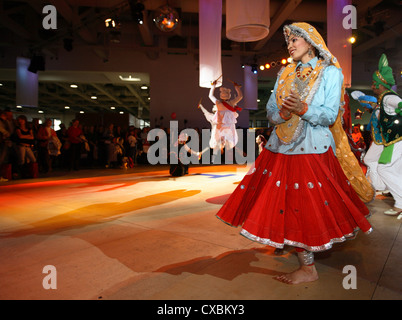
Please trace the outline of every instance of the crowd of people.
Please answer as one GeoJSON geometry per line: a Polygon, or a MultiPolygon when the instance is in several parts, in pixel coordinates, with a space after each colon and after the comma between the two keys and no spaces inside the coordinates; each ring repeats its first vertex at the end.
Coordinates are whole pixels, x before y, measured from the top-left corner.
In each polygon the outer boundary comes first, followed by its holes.
{"type": "Polygon", "coordinates": [[[60,123],[60,129],[56,131],[52,128],[52,120],[47,118],[43,124],[39,124],[38,118],[28,123],[26,115],[18,115],[15,119],[11,110],[2,110],[0,114],[0,154],[1,182],[13,179],[37,177],[39,173],[46,174],[55,169],[68,170],[78,170],[82,168],[95,168],[104,167],[109,168],[132,167],[137,163],[145,163],[146,159],[143,154],[149,144],[146,139],[149,128],[140,129],[130,126],[124,130],[119,126],[111,124],[107,126],[81,125],[78,119],[74,119],[69,126],[60,123]]]}
{"type": "MultiPolygon", "coordinates": [[[[69,125],[60,124],[60,129],[56,131],[52,128],[53,124],[51,119],[47,119],[41,125],[36,118],[29,122],[25,115],[14,116],[12,110],[2,110],[0,114],[0,178],[3,183],[12,179],[33,178],[50,173],[54,170],[76,171],[85,168],[131,168],[136,165],[148,163],[147,156],[148,149],[154,141],[147,141],[147,135],[151,128],[145,127],[141,129],[131,126],[125,128],[111,124],[106,126],[84,125],[77,119],[73,119],[69,125]]],[[[265,135],[266,140],[270,131],[258,130],[255,135],[265,135]]],[[[198,134],[201,138],[201,131],[196,127],[198,134]]],[[[164,129],[168,137],[170,130],[164,129]]]]}

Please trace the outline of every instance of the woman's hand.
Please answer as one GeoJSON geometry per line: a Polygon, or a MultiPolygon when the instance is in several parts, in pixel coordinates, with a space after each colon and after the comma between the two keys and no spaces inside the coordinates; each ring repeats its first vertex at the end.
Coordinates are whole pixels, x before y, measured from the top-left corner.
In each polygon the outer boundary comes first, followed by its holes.
{"type": "Polygon", "coordinates": [[[283,106],[285,108],[290,112],[296,114],[300,116],[304,114],[307,111],[308,107],[306,103],[300,100],[300,96],[298,94],[291,90],[291,94],[287,97],[284,99],[283,106]]]}
{"type": "Polygon", "coordinates": [[[282,104],[282,107],[280,111],[279,110],[279,115],[280,115],[282,119],[287,120],[288,120],[292,117],[292,113],[285,107],[282,104]]]}

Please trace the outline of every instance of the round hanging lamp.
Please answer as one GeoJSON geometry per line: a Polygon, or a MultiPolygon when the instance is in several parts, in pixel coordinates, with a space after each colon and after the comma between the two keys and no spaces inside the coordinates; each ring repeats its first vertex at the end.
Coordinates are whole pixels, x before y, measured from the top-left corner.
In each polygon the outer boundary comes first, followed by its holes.
{"type": "Polygon", "coordinates": [[[270,17],[269,0],[250,0],[246,1],[242,0],[232,0],[230,1],[226,1],[226,37],[231,40],[239,42],[248,42],[261,40],[269,35],[270,17]]]}

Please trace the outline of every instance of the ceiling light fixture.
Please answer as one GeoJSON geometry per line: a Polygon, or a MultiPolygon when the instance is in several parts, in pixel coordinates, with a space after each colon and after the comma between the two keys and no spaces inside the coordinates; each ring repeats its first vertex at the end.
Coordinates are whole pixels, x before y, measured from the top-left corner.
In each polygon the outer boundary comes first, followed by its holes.
{"type": "Polygon", "coordinates": [[[75,84],[71,84],[70,87],[73,88],[77,88],[79,87],[75,84]]]}
{"type": "Polygon", "coordinates": [[[145,6],[139,1],[130,0],[129,3],[133,20],[138,24],[143,24],[143,12],[142,12],[145,8],[145,6]]]}
{"type": "Polygon", "coordinates": [[[111,19],[113,18],[108,18],[105,20],[105,24],[106,28],[114,28],[116,27],[116,23],[115,20],[111,19]]]}
{"type": "Polygon", "coordinates": [[[254,65],[251,65],[251,71],[255,74],[259,73],[258,72],[258,68],[257,70],[258,66],[256,64],[252,64],[254,65]]]}
{"type": "Polygon", "coordinates": [[[136,81],[141,81],[141,79],[139,78],[133,77],[130,75],[127,77],[125,77],[121,75],[119,75],[119,78],[123,81],[130,81],[134,82],[134,81],[138,82],[136,81]]]}

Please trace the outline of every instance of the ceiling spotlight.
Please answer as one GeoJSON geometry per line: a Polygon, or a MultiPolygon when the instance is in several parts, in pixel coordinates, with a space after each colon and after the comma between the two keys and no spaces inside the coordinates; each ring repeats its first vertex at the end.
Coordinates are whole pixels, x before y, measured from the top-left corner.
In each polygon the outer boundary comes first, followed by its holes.
{"type": "Polygon", "coordinates": [[[45,60],[43,56],[38,56],[36,55],[31,58],[30,66],[29,64],[28,71],[29,71],[33,73],[37,73],[37,71],[44,71],[45,69],[45,60]]]}
{"type": "Polygon", "coordinates": [[[258,70],[258,66],[256,64],[252,64],[254,65],[251,65],[251,71],[255,74],[257,74],[258,70]]]}
{"type": "Polygon", "coordinates": [[[143,90],[147,90],[149,88],[145,85],[142,85],[140,88],[143,90]]]}
{"type": "Polygon", "coordinates": [[[266,65],[265,63],[265,68],[268,69],[272,68],[271,67],[271,66],[268,62],[266,65]]]}
{"type": "Polygon", "coordinates": [[[68,106],[63,107],[66,109],[70,109],[70,107],[68,106]]]}
{"type": "Polygon", "coordinates": [[[288,63],[292,63],[293,60],[290,56],[287,60],[288,63]]]}
{"type": "Polygon", "coordinates": [[[83,114],[84,114],[84,111],[81,110],[80,113],[83,114]]]}
{"type": "Polygon", "coordinates": [[[92,98],[90,99],[96,100],[97,98],[98,97],[94,95],[90,97],[92,98]]]}
{"type": "Polygon", "coordinates": [[[164,32],[169,32],[174,30],[177,26],[179,22],[179,16],[176,10],[175,10],[171,7],[167,5],[166,5],[159,7],[156,11],[154,20],[153,20],[158,29],[164,32]]]}
{"type": "Polygon", "coordinates": [[[287,59],[282,59],[281,62],[284,66],[287,62],[287,59]]]}
{"type": "Polygon", "coordinates": [[[260,67],[260,70],[264,70],[265,68],[265,66],[264,65],[260,65],[259,69],[260,67]]]}
{"type": "Polygon", "coordinates": [[[114,28],[116,27],[116,23],[115,20],[111,19],[113,18],[108,18],[105,20],[105,24],[106,28],[114,28]]]}
{"type": "Polygon", "coordinates": [[[73,88],[77,88],[79,87],[75,84],[71,84],[70,87],[73,88]]]}
{"type": "Polygon", "coordinates": [[[354,44],[356,42],[356,38],[353,36],[349,38],[348,41],[352,44],[354,44]]]}
{"type": "Polygon", "coordinates": [[[142,12],[145,8],[145,6],[139,1],[130,0],[129,3],[133,20],[139,24],[143,24],[143,12],[142,12]]]}

